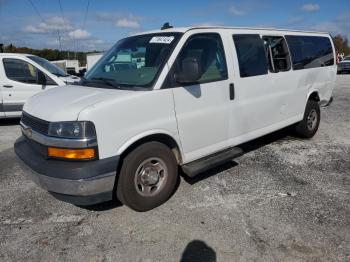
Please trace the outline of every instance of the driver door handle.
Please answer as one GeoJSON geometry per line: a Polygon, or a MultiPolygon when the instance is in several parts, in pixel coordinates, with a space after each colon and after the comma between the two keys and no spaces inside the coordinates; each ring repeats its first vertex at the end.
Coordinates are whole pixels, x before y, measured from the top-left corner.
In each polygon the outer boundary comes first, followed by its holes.
{"type": "Polygon", "coordinates": [[[14,86],[10,85],[3,85],[3,87],[8,88],[12,88],[14,86]]]}
{"type": "Polygon", "coordinates": [[[234,100],[235,98],[235,90],[234,85],[232,82],[229,86],[230,100],[234,100]]]}

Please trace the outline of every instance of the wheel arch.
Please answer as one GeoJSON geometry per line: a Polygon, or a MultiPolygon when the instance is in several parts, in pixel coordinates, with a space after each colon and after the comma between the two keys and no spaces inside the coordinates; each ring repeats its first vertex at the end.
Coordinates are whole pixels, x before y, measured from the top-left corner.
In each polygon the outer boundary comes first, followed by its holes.
{"type": "Polygon", "coordinates": [[[320,102],[321,101],[318,90],[313,90],[309,92],[307,97],[307,101],[311,100],[316,102],[320,102]]]}
{"type": "Polygon", "coordinates": [[[151,131],[137,135],[130,139],[121,146],[117,154],[121,156],[121,158],[125,157],[127,154],[137,147],[144,143],[152,141],[156,141],[164,144],[170,148],[174,154],[179,165],[180,164],[181,164],[183,160],[182,152],[179,141],[171,134],[170,133],[163,130],[153,130],[155,131],[151,131]]]}

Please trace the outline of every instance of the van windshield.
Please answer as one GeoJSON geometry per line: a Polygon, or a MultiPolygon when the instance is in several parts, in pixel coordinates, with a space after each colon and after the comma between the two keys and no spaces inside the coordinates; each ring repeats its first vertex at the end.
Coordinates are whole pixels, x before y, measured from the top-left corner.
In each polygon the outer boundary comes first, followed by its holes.
{"type": "Polygon", "coordinates": [[[65,73],[66,72],[57,66],[51,63],[47,60],[43,58],[36,56],[29,56],[27,57],[37,63],[43,67],[51,73],[57,76],[62,77],[69,76],[65,73]]]}
{"type": "Polygon", "coordinates": [[[158,33],[156,34],[149,34],[130,37],[121,40],[104,55],[87,73],[81,83],[84,85],[99,87],[109,86],[113,88],[124,87],[132,88],[137,87],[150,88],[153,84],[167,60],[180,37],[182,33],[158,33]]]}

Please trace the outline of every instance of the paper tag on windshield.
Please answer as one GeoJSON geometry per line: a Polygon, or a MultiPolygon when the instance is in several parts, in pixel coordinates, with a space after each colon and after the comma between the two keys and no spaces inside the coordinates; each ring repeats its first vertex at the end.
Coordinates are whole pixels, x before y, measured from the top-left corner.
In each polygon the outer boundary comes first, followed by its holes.
{"type": "Polygon", "coordinates": [[[154,36],[150,41],[150,43],[154,43],[169,44],[174,40],[174,36],[154,36]]]}

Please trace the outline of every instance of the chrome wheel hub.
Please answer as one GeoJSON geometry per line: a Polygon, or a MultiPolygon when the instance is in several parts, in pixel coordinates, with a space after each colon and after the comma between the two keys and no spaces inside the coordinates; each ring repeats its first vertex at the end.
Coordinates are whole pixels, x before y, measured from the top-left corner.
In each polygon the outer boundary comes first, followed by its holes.
{"type": "Polygon", "coordinates": [[[310,131],[314,130],[317,124],[318,119],[317,118],[317,113],[315,109],[312,109],[309,114],[307,118],[307,126],[310,131]]]}
{"type": "Polygon", "coordinates": [[[151,196],[155,195],[161,191],[165,184],[168,175],[168,171],[164,161],[159,158],[149,158],[142,162],[137,169],[135,175],[135,186],[138,193],[143,196],[151,196]]]}

